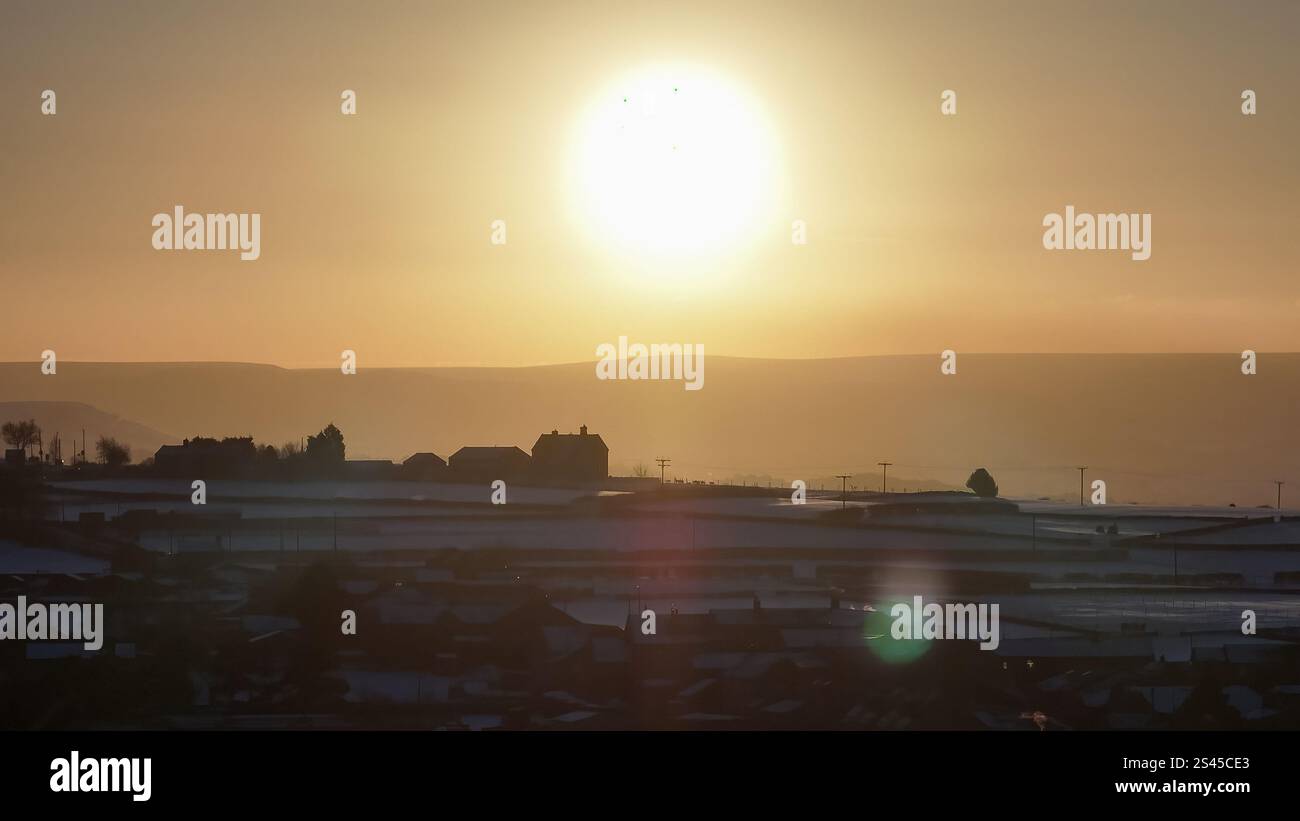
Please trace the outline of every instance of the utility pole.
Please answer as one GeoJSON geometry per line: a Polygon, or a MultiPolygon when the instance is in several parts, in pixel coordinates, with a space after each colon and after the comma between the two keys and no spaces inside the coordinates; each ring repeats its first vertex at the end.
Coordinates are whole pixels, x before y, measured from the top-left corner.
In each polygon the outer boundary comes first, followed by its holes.
{"type": "Polygon", "coordinates": [[[1277,487],[1277,510],[1280,512],[1282,508],[1281,503],[1281,489],[1285,481],[1275,480],[1274,482],[1277,487]]]}
{"type": "Polygon", "coordinates": [[[878,466],[882,466],[883,470],[882,475],[882,488],[881,492],[883,496],[887,491],[887,469],[893,463],[887,462],[877,462],[878,466]]]}
{"type": "Polygon", "coordinates": [[[842,479],[842,509],[846,508],[847,496],[847,479],[851,478],[852,474],[840,474],[835,476],[842,479]]]}
{"type": "Polygon", "coordinates": [[[664,474],[665,468],[671,464],[671,458],[656,458],[656,461],[661,469],[661,485],[665,483],[664,474]]]}
{"type": "Polygon", "coordinates": [[[1085,493],[1084,489],[1085,485],[1084,472],[1089,468],[1086,466],[1080,466],[1076,468],[1080,473],[1080,506],[1084,506],[1084,499],[1085,493]]]}

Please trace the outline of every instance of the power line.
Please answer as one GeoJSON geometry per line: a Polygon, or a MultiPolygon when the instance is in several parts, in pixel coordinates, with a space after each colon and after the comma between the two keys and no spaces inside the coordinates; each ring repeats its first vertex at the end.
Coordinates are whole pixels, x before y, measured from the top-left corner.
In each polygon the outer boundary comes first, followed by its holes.
{"type": "Polygon", "coordinates": [[[835,478],[841,478],[842,482],[842,508],[846,508],[847,500],[847,479],[853,476],[850,474],[837,474],[835,478]]]}
{"type": "Polygon", "coordinates": [[[666,466],[671,464],[671,458],[656,458],[656,461],[661,469],[661,485],[664,484],[664,474],[666,466]]]}

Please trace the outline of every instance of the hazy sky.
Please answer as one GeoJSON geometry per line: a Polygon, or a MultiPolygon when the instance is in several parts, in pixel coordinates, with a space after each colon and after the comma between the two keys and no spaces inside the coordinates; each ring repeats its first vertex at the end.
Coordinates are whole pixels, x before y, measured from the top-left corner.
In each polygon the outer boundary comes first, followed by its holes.
{"type": "Polygon", "coordinates": [[[526,364],[594,359],[597,344],[617,340],[705,343],[710,354],[783,357],[940,352],[1300,350],[1300,205],[1300,4],[1294,2],[954,3],[477,2],[458,3],[7,3],[0,38],[0,281],[8,298],[0,335],[0,360],[36,360],[47,347],[66,360],[232,360],[326,367],[349,347],[365,365],[526,364]],[[757,182],[765,197],[736,247],[668,260],[599,238],[600,215],[576,203],[575,147],[590,116],[631,75],[657,65],[682,66],[686,93],[720,77],[747,104],[772,160],[757,182]],[[1073,203],[1080,211],[1151,213],[1152,258],[1140,263],[1122,251],[1054,252],[1042,248],[1043,216],[1073,203]],[[181,204],[191,211],[261,213],[261,259],[241,262],[235,252],[153,250],[151,217],[181,204]],[[357,115],[340,114],[341,90],[357,91],[357,115]],[[942,90],[958,92],[957,115],[940,114],[942,90]],[[57,91],[57,115],[40,114],[42,90],[57,91]],[[806,220],[808,245],[791,244],[791,221],[806,220]],[[1240,93],[1258,93],[1258,115],[1242,116],[1240,93]],[[490,244],[494,219],[507,221],[507,245],[490,244]]]}

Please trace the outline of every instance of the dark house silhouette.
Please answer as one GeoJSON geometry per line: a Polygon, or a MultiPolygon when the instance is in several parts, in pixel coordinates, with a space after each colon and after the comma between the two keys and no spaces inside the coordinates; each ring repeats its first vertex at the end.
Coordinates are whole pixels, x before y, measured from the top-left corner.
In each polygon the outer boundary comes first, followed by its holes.
{"type": "Polygon", "coordinates": [[[531,460],[527,453],[515,446],[501,447],[467,446],[460,449],[449,458],[448,462],[450,469],[458,479],[477,481],[509,480],[521,478],[527,474],[531,460]]]}
{"type": "Polygon", "coordinates": [[[532,450],[532,460],[533,476],[540,479],[583,481],[598,481],[608,478],[608,448],[598,434],[589,434],[587,427],[582,425],[578,434],[561,434],[556,430],[540,436],[532,450]]]}
{"type": "Polygon", "coordinates": [[[200,478],[206,476],[237,476],[247,474],[253,469],[257,456],[257,451],[251,437],[226,438],[221,440],[203,437],[184,440],[181,445],[162,445],[155,454],[154,461],[155,470],[159,475],[200,478]]]}
{"type": "Polygon", "coordinates": [[[415,480],[429,480],[440,478],[445,475],[448,469],[447,462],[432,452],[420,452],[408,457],[402,464],[399,470],[399,476],[404,479],[415,480]]]}

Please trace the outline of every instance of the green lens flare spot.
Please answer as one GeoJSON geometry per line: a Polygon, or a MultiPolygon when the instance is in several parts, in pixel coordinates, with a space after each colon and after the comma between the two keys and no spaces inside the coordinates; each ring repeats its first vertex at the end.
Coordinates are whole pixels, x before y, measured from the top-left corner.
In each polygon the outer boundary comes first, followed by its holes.
{"type": "Polygon", "coordinates": [[[876,605],[876,610],[867,612],[864,624],[863,634],[868,648],[886,663],[902,665],[912,663],[926,654],[930,648],[932,641],[921,638],[894,638],[893,626],[896,619],[890,614],[894,604],[907,602],[889,600],[876,605]]]}

